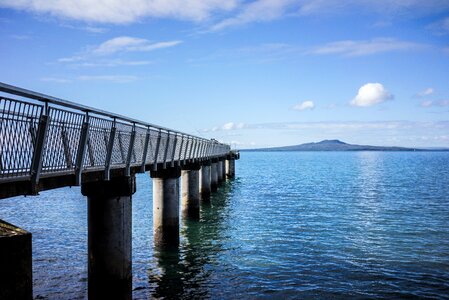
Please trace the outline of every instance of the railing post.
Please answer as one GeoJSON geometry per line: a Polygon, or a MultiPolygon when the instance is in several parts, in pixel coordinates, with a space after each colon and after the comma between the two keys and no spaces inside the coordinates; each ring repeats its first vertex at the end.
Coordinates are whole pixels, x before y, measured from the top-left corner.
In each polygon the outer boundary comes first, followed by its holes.
{"type": "Polygon", "coordinates": [[[110,133],[109,138],[108,144],[106,157],[105,164],[105,172],[104,177],[106,181],[110,180],[110,168],[112,156],[113,149],[115,136],[116,130],[116,120],[114,117],[110,133]]]}
{"type": "Polygon", "coordinates": [[[170,131],[167,131],[167,139],[164,152],[163,165],[163,169],[166,169],[167,156],[168,152],[169,145],[170,139],[170,131]]]}
{"type": "Polygon", "coordinates": [[[149,127],[147,129],[144,145],[142,159],[141,168],[140,172],[143,173],[145,172],[145,168],[147,155],[149,146],[150,138],[150,133],[151,131],[149,127]]]}
{"type": "MultiPolygon", "coordinates": [[[[81,128],[80,141],[78,147],[76,161],[75,169],[76,185],[80,186],[81,182],[81,176],[83,169],[85,154],[89,138],[89,115],[87,111],[84,117],[84,121],[81,128]]],[[[90,159],[92,160],[94,155],[90,155],[90,159]]],[[[93,161],[90,162],[93,163],[93,161]]]]}
{"type": "Polygon", "coordinates": [[[173,147],[171,162],[171,167],[174,167],[175,165],[174,161],[175,157],[175,154],[177,142],[177,133],[175,133],[173,147]]]}
{"type": "Polygon", "coordinates": [[[157,164],[159,152],[160,145],[161,139],[161,129],[159,129],[156,145],[155,151],[155,155],[152,169],[154,170],[152,171],[157,171],[157,164]]]}
{"type": "Polygon", "coordinates": [[[130,167],[132,156],[134,146],[136,131],[136,127],[135,122],[133,125],[131,134],[130,139],[128,152],[126,160],[126,163],[125,176],[130,176],[130,167]]]}
{"type": "Polygon", "coordinates": [[[205,157],[206,143],[203,139],[202,141],[201,153],[200,155],[202,161],[205,157]]]}
{"type": "Polygon", "coordinates": [[[40,117],[39,121],[37,134],[36,139],[31,166],[31,194],[38,195],[38,185],[42,168],[42,164],[44,148],[48,132],[48,128],[51,120],[48,114],[48,104],[46,103],[45,107],[45,111],[40,117]]]}
{"type": "Polygon", "coordinates": [[[192,138],[192,144],[190,154],[190,162],[193,162],[195,159],[195,155],[197,143],[196,139],[192,138]]]}
{"type": "Polygon", "coordinates": [[[182,155],[184,143],[184,136],[185,135],[181,134],[181,141],[179,153],[179,161],[181,165],[183,164],[183,160],[182,157],[183,159],[182,155]]]}

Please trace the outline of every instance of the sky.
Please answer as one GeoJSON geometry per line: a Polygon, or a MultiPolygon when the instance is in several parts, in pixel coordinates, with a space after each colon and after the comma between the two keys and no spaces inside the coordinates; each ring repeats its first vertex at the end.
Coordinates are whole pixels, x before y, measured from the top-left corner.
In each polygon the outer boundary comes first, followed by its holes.
{"type": "Polygon", "coordinates": [[[113,0],[105,1],[71,0],[0,0],[0,82],[10,84],[207,138],[214,138],[240,149],[292,145],[329,139],[339,139],[348,143],[416,147],[449,147],[449,0],[254,0],[113,0]]]}

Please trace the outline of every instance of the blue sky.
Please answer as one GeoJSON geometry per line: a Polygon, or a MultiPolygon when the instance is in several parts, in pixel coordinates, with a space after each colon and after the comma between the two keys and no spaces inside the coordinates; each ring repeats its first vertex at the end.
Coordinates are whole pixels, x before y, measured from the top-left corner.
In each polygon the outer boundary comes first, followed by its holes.
{"type": "Polygon", "coordinates": [[[239,148],[249,148],[297,144],[325,139],[340,139],[350,143],[423,147],[428,146],[449,147],[449,1],[384,0],[261,0],[255,1],[223,0],[125,0],[96,1],[82,0],[0,0],[0,33],[3,42],[0,48],[0,81],[209,138],[213,137],[239,148]]]}

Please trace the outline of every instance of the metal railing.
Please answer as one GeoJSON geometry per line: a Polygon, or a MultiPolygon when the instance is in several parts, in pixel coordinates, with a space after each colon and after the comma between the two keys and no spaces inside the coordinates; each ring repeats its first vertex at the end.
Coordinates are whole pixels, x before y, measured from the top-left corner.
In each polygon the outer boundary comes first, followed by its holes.
{"type": "Polygon", "coordinates": [[[216,141],[203,138],[100,110],[2,83],[0,83],[0,91],[8,96],[0,96],[0,182],[28,179],[36,183],[41,176],[49,176],[61,174],[75,174],[77,184],[81,183],[81,173],[96,170],[104,171],[104,178],[109,179],[111,169],[124,168],[126,174],[130,174],[131,168],[139,167],[142,173],[148,165],[154,168],[159,164],[171,166],[185,162],[206,159],[223,156],[230,152],[230,146],[216,141]],[[19,96],[20,99],[11,98],[10,95],[19,96]]]}

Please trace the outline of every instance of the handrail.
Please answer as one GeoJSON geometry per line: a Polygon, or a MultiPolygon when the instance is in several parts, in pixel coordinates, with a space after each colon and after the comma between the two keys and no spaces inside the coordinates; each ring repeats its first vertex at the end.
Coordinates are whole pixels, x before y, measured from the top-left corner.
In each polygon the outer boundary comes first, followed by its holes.
{"type": "Polygon", "coordinates": [[[10,85],[0,82],[0,92],[17,96],[25,99],[15,99],[0,95],[0,183],[24,176],[29,178],[36,186],[41,175],[54,176],[62,172],[76,175],[77,185],[81,180],[81,174],[88,171],[103,169],[105,180],[109,179],[112,168],[123,168],[128,176],[132,167],[143,172],[151,166],[154,171],[159,165],[163,167],[172,167],[176,164],[191,163],[226,156],[230,151],[230,146],[213,139],[207,139],[175,130],[86,106],[10,85]],[[206,143],[210,151],[203,150],[206,143]]]}
{"type": "Polygon", "coordinates": [[[151,127],[180,134],[186,135],[193,136],[197,138],[207,140],[207,139],[168,128],[150,123],[131,118],[118,114],[94,108],[89,106],[78,104],[74,102],[58,98],[29,90],[4,83],[0,82],[0,91],[3,92],[36,100],[41,102],[53,104],[84,112],[93,113],[99,115],[117,119],[131,123],[142,125],[146,127],[151,127]]]}

